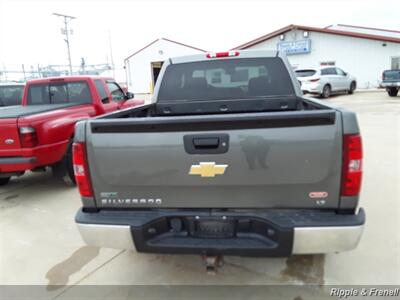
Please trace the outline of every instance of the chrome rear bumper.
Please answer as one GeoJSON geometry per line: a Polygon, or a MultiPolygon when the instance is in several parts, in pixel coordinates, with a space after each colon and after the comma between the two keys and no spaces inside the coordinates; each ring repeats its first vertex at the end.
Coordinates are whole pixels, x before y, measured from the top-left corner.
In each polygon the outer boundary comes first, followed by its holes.
{"type": "MultiPolygon", "coordinates": [[[[308,254],[327,253],[347,251],[356,248],[362,236],[364,225],[357,226],[329,227],[294,227],[294,236],[292,254],[308,254]]],[[[78,224],[78,228],[83,239],[87,244],[100,247],[136,250],[133,240],[130,225],[114,225],[92,224],[78,224]]]]}
{"type": "Polygon", "coordinates": [[[309,254],[326,253],[347,251],[356,248],[361,238],[364,226],[363,224],[359,226],[329,227],[300,227],[294,228],[294,240],[292,254],[309,254]]]}
{"type": "Polygon", "coordinates": [[[82,238],[85,242],[89,245],[100,247],[112,248],[121,249],[135,249],[135,248],[130,228],[130,226],[126,225],[113,225],[91,224],[78,224],[78,228],[82,238]]]}

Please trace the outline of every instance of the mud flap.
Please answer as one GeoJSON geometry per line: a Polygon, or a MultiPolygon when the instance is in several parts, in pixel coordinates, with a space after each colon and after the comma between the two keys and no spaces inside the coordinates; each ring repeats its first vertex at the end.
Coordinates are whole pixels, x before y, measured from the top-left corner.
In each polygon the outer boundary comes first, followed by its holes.
{"type": "Polygon", "coordinates": [[[73,169],[72,156],[72,141],[70,141],[66,152],[62,160],[56,163],[51,167],[52,169],[53,176],[58,179],[62,180],[65,184],[69,186],[73,186],[77,184],[76,183],[73,169]]]}

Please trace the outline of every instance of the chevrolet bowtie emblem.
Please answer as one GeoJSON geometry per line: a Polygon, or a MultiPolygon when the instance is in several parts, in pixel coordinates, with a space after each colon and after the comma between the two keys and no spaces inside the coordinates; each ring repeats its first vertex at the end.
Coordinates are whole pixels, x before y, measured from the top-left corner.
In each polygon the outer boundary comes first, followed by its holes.
{"type": "Polygon", "coordinates": [[[225,171],[228,166],[227,164],[223,164],[219,165],[215,164],[215,162],[200,162],[200,164],[198,165],[192,165],[189,172],[189,175],[199,175],[202,177],[215,177],[215,175],[222,175],[226,172],[225,171]]]}

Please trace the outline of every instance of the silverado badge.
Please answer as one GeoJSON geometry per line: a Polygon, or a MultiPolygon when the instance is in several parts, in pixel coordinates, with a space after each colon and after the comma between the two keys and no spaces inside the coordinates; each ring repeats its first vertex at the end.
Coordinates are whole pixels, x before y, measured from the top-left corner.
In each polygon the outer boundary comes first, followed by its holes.
{"type": "Polygon", "coordinates": [[[199,175],[202,177],[215,177],[215,175],[222,175],[226,172],[225,171],[228,166],[227,164],[222,164],[218,165],[214,162],[200,162],[200,164],[198,165],[192,165],[189,172],[189,175],[199,175]]]}

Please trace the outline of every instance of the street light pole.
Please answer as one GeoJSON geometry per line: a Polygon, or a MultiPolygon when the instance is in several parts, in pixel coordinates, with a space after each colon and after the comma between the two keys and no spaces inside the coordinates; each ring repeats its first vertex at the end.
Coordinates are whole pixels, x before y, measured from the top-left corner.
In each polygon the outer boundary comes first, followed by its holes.
{"type": "Polygon", "coordinates": [[[64,31],[61,33],[66,35],[66,37],[65,41],[67,45],[68,57],[69,65],[70,75],[72,75],[72,70],[71,55],[70,50],[69,35],[68,24],[70,20],[76,19],[75,17],[61,14],[55,13],[52,14],[59,17],[62,17],[64,20],[64,31]]]}

